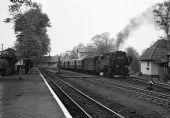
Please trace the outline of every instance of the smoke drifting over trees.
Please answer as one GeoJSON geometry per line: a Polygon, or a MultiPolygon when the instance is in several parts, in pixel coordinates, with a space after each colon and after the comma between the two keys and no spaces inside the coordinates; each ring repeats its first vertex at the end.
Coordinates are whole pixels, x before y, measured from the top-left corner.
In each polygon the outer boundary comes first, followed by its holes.
{"type": "Polygon", "coordinates": [[[144,12],[138,16],[131,19],[127,25],[126,25],[124,29],[117,34],[117,42],[116,40],[117,49],[119,49],[120,45],[124,43],[133,32],[134,31],[138,29],[144,22],[145,21],[153,23],[153,15],[152,10],[153,8],[152,7],[148,9],[144,12]]]}
{"type": "MultiPolygon", "coordinates": [[[[96,54],[100,54],[105,52],[109,52],[112,51],[119,50],[121,44],[125,44],[124,43],[134,31],[136,31],[142,24],[147,23],[154,24],[154,16],[153,12],[154,6],[151,6],[151,7],[145,10],[144,12],[129,20],[129,22],[116,36],[116,38],[112,38],[108,36],[111,35],[107,32],[106,32],[99,34],[93,36],[91,40],[92,40],[92,44],[91,42],[89,46],[88,45],[84,47],[84,50],[89,50],[86,52],[90,52],[89,54],[93,55],[96,54]]],[[[74,49],[73,51],[75,51],[74,49]]]]}

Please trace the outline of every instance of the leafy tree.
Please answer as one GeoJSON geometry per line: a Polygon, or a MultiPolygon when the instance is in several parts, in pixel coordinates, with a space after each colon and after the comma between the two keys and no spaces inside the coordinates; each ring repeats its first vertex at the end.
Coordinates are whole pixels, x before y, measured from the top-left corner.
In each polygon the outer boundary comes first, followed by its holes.
{"type": "Polygon", "coordinates": [[[69,60],[70,58],[70,56],[67,52],[64,56],[65,61],[66,60],[69,60]]]}
{"type": "Polygon", "coordinates": [[[77,59],[78,57],[78,53],[74,51],[72,51],[69,57],[71,59],[77,59]]]}
{"type": "Polygon", "coordinates": [[[70,58],[76,59],[82,56],[78,54],[83,53],[86,55],[89,55],[90,52],[91,51],[86,48],[88,47],[81,43],[79,44],[73,48],[72,52],[70,56],[70,58]]]}
{"type": "MultiPolygon", "coordinates": [[[[165,39],[170,40],[169,37],[170,39],[169,35],[170,37],[169,31],[170,33],[170,0],[167,0],[162,3],[157,3],[154,7],[154,8],[153,12],[155,17],[155,21],[160,28],[161,29],[164,31],[165,35],[165,39]]],[[[168,41],[167,44],[168,50],[170,50],[170,47],[168,41]]]]}
{"type": "Polygon", "coordinates": [[[100,33],[102,34],[98,35],[93,36],[91,40],[92,42],[86,45],[86,46],[82,44],[80,44],[74,47],[69,57],[71,58],[69,59],[77,59],[78,57],[78,52],[83,52],[87,53],[87,55],[91,56],[98,55],[102,53],[106,53],[109,52],[114,51],[116,50],[116,46],[114,44],[115,39],[114,41],[114,39],[109,37],[111,35],[107,32],[103,32],[105,33],[100,33]]]}
{"type": "Polygon", "coordinates": [[[11,22],[14,23],[14,32],[15,30],[17,41],[16,39],[15,47],[17,51],[17,55],[21,57],[22,58],[27,58],[38,57],[42,56],[46,54],[50,51],[50,40],[47,34],[45,33],[47,32],[46,27],[50,27],[49,19],[47,15],[48,14],[43,13],[41,9],[41,5],[34,2],[31,2],[27,0],[26,0],[22,3],[17,2],[9,6],[9,12],[11,16],[11,18],[8,18],[4,21],[7,23],[11,22]]]}
{"type": "Polygon", "coordinates": [[[91,43],[90,43],[85,46],[85,50],[88,52],[89,56],[92,56],[96,54],[96,47],[91,43]]]}
{"type": "Polygon", "coordinates": [[[126,48],[126,50],[127,54],[131,56],[133,60],[130,66],[130,69],[135,72],[140,72],[140,63],[138,59],[139,59],[139,55],[136,50],[132,47],[130,47],[126,48]]]}
{"type": "Polygon", "coordinates": [[[79,44],[78,45],[74,47],[72,51],[74,51],[78,53],[80,51],[85,49],[85,48],[84,44],[81,43],[79,44]]]}
{"type": "Polygon", "coordinates": [[[98,35],[93,36],[91,40],[92,40],[92,47],[93,47],[91,51],[97,54],[106,53],[106,52],[115,51],[116,50],[116,46],[114,44],[114,39],[109,37],[111,35],[107,32],[103,32],[105,33],[100,33],[102,34],[98,35]]]}

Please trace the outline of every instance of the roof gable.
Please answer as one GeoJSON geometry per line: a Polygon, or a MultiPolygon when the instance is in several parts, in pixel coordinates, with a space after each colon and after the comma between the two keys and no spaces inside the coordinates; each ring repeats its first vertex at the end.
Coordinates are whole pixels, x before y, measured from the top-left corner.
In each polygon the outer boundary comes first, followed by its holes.
{"type": "Polygon", "coordinates": [[[155,61],[159,63],[166,62],[167,60],[167,56],[168,52],[167,47],[167,40],[163,39],[156,41],[151,47],[147,48],[144,52],[140,57],[140,60],[148,60],[155,61]]]}

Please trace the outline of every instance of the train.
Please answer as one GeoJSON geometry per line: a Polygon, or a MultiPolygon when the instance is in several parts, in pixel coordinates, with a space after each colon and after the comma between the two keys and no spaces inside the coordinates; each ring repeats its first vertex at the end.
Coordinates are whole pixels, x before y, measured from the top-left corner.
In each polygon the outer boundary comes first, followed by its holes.
{"type": "Polygon", "coordinates": [[[78,71],[92,73],[97,74],[101,74],[101,72],[104,76],[121,77],[129,77],[129,68],[128,68],[132,61],[133,61],[132,57],[125,52],[123,51],[114,51],[116,52],[112,52],[101,54],[102,55],[92,56],[88,56],[85,58],[73,59],[65,61],[61,60],[60,63],[60,68],[62,69],[78,71]]]}

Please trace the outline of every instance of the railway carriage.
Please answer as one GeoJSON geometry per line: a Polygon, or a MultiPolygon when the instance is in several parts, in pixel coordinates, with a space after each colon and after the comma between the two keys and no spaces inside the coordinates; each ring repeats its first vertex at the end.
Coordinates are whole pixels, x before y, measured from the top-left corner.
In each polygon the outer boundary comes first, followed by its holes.
{"type": "Polygon", "coordinates": [[[69,69],[70,68],[69,65],[69,61],[65,61],[65,68],[69,69]]]}
{"type": "Polygon", "coordinates": [[[82,60],[83,62],[82,61],[83,65],[83,70],[89,72],[94,72],[95,70],[95,62],[94,58],[96,57],[87,57],[89,58],[85,58],[82,60]]]}
{"type": "Polygon", "coordinates": [[[82,62],[83,58],[78,58],[80,59],[76,59],[75,62],[76,62],[75,65],[76,63],[75,68],[76,70],[81,71],[83,68],[83,63],[82,62]]]}
{"type": "Polygon", "coordinates": [[[76,61],[73,59],[68,61],[70,62],[68,63],[69,67],[70,70],[74,70],[76,65],[76,61]]]}
{"type": "Polygon", "coordinates": [[[64,64],[65,69],[69,69],[69,61],[65,61],[64,64]]]}
{"type": "Polygon", "coordinates": [[[61,61],[61,68],[65,69],[65,61],[61,61]]]}

